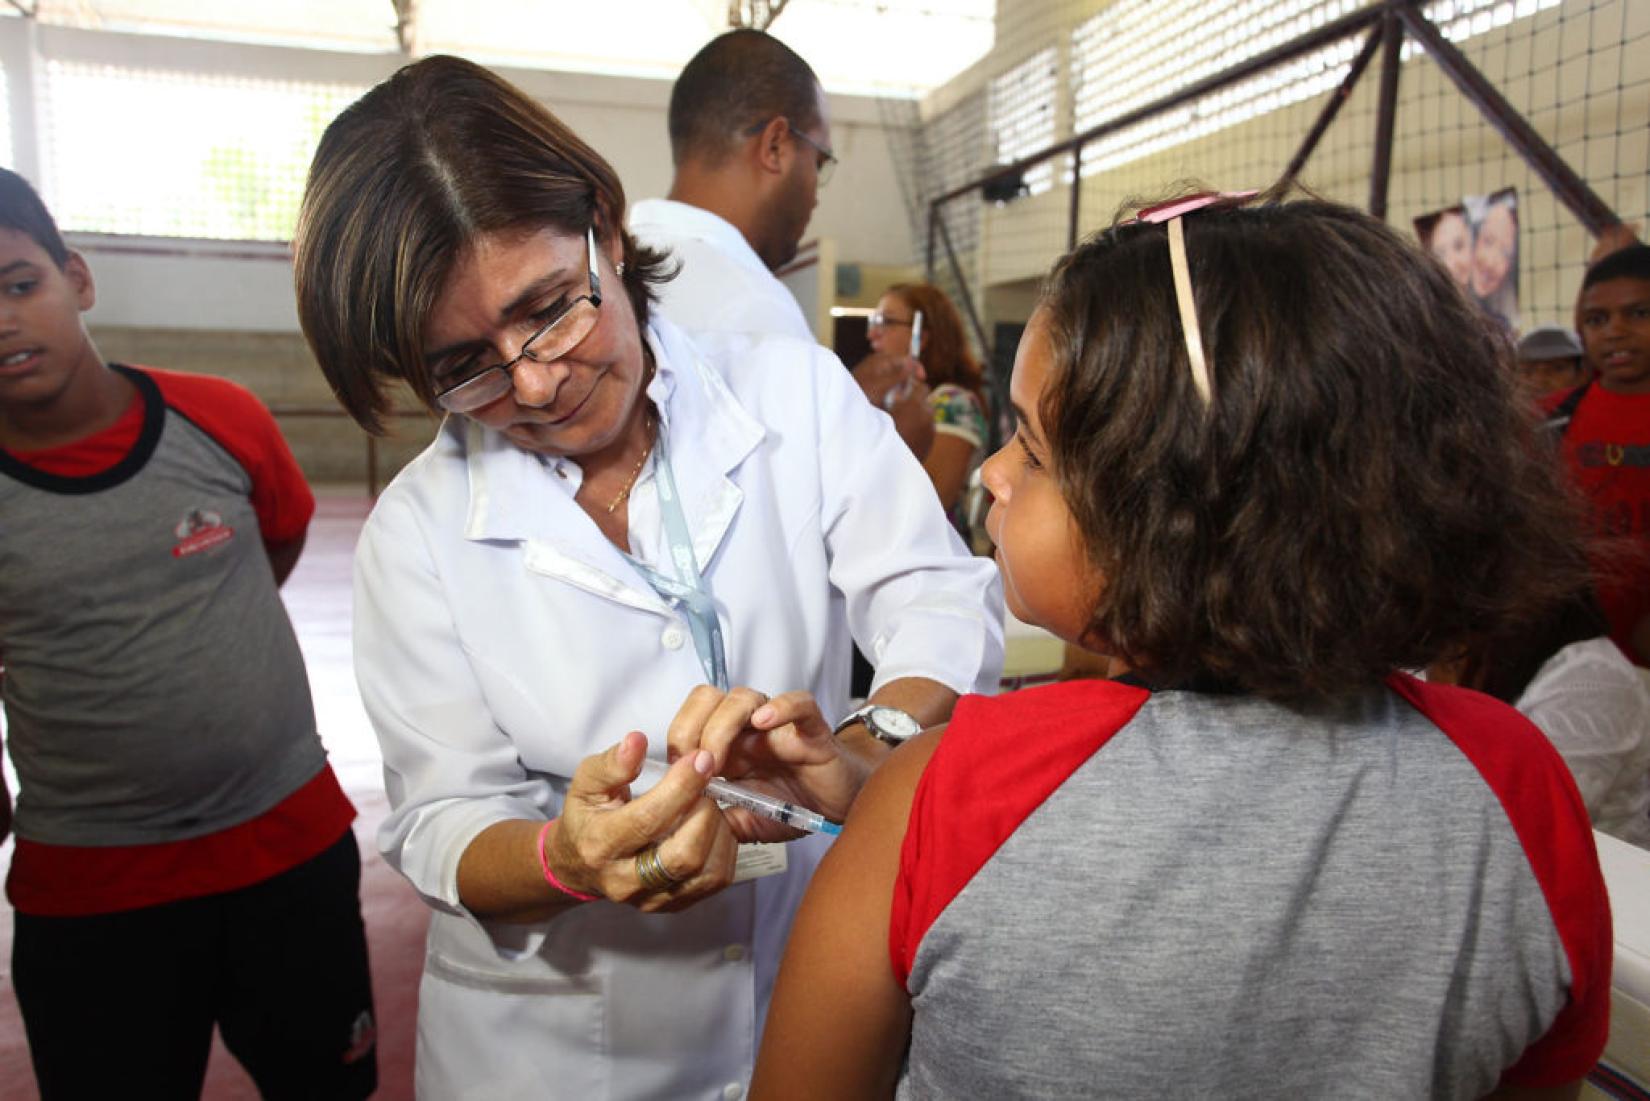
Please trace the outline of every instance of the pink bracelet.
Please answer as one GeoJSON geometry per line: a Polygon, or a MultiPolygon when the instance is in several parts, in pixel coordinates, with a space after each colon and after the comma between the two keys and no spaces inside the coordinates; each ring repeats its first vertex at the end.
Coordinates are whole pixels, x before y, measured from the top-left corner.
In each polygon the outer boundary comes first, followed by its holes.
{"type": "Polygon", "coordinates": [[[557,890],[573,898],[583,902],[596,901],[599,896],[580,892],[572,889],[561,883],[554,874],[549,864],[545,846],[547,834],[557,819],[552,819],[545,822],[537,836],[537,846],[538,857],[546,882],[557,890]]]}

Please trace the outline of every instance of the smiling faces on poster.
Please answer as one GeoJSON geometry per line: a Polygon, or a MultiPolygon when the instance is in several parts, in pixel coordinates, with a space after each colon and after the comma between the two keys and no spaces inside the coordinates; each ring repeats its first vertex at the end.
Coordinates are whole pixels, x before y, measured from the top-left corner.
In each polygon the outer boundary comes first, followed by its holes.
{"type": "Polygon", "coordinates": [[[1510,330],[1519,328],[1518,291],[1518,212],[1516,191],[1510,187],[1485,195],[1464,196],[1459,204],[1414,219],[1416,232],[1423,245],[1444,266],[1458,287],[1510,330]]]}
{"type": "Polygon", "coordinates": [[[1487,196],[1470,196],[1462,199],[1474,229],[1471,289],[1473,296],[1493,315],[1499,318],[1513,331],[1519,329],[1518,294],[1518,245],[1519,241],[1517,197],[1513,189],[1506,188],[1487,196]]]}
{"type": "Polygon", "coordinates": [[[1444,267],[1458,287],[1465,291],[1469,289],[1472,270],[1472,228],[1468,222],[1465,210],[1459,204],[1415,219],[1416,232],[1422,244],[1444,267]]]}

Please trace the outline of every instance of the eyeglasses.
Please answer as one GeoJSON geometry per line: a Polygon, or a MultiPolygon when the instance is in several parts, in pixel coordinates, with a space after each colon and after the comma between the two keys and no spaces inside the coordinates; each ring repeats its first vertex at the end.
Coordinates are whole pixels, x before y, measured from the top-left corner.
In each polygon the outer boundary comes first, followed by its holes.
{"type": "MultiPolygon", "coordinates": [[[[788,133],[804,142],[814,150],[817,158],[816,163],[817,186],[821,188],[825,187],[833,175],[838,159],[832,151],[825,147],[792,124],[789,119],[785,119],[788,133]]],[[[748,128],[743,132],[745,137],[753,136],[761,132],[769,123],[764,122],[748,128]]]]}
{"type": "Polygon", "coordinates": [[[787,127],[791,135],[800,139],[816,151],[818,158],[816,166],[818,188],[822,188],[827,185],[833,174],[838,161],[833,152],[823,146],[793,125],[787,119],[787,127]]]}
{"type": "Polygon", "coordinates": [[[506,362],[486,367],[437,393],[436,402],[442,409],[456,413],[467,413],[490,403],[507,393],[512,388],[511,371],[525,358],[541,364],[553,363],[567,355],[588,336],[597,323],[602,299],[597,266],[594,232],[592,226],[587,232],[587,259],[589,291],[560,306],[522,344],[518,355],[506,362]]]}
{"type": "Polygon", "coordinates": [[[889,317],[879,312],[875,312],[868,316],[868,328],[873,329],[880,329],[888,327],[910,327],[913,323],[912,319],[901,319],[889,317]]]}

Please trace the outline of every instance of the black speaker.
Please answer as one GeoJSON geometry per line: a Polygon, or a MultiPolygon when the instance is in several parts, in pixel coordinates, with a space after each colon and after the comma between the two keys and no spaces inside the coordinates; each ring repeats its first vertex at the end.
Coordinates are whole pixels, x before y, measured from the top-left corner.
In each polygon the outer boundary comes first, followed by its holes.
{"type": "Polygon", "coordinates": [[[1028,193],[1028,188],[1025,182],[1023,172],[1016,171],[994,177],[983,184],[981,190],[982,197],[985,201],[999,203],[1010,202],[1028,193]]]}

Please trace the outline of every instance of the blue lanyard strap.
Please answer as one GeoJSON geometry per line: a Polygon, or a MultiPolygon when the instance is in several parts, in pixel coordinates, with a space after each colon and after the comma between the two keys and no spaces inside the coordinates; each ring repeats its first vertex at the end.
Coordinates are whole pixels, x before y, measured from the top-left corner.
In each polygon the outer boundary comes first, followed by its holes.
{"type": "Polygon", "coordinates": [[[708,680],[724,693],[730,688],[722,631],[716,609],[698,568],[687,523],[681,506],[668,456],[665,426],[661,418],[655,445],[658,501],[669,554],[676,576],[669,577],[633,556],[626,555],[657,593],[686,614],[696,650],[708,680]]]}

